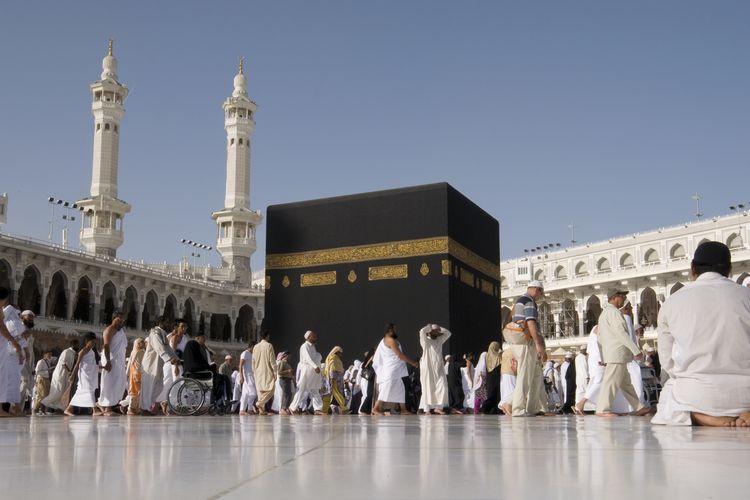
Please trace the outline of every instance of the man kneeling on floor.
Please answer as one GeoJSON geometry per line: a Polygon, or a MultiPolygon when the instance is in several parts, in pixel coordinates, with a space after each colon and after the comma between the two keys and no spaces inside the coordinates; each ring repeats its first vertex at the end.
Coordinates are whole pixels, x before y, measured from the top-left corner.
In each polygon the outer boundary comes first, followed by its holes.
{"type": "Polygon", "coordinates": [[[658,351],[662,367],[670,377],[662,390],[656,414],[652,420],[653,424],[750,427],[750,289],[740,286],[728,278],[731,272],[731,254],[728,246],[718,242],[705,242],[696,249],[691,266],[693,283],[668,298],[661,309],[658,318],[658,351]]]}

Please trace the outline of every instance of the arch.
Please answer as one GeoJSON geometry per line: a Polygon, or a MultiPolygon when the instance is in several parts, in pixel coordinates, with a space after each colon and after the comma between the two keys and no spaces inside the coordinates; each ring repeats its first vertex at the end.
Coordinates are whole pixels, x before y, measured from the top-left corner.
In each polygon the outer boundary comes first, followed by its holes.
{"type": "Polygon", "coordinates": [[[229,340],[231,333],[231,318],[226,314],[212,314],[210,321],[210,329],[209,338],[216,340],[227,341],[229,340]]]}
{"type": "Polygon", "coordinates": [[[660,307],[655,291],[652,288],[646,287],[641,294],[641,297],[638,314],[638,321],[639,325],[645,328],[650,326],[655,328],[657,324],[657,318],[660,307]]]}
{"type": "Polygon", "coordinates": [[[138,300],[138,293],[134,286],[130,285],[126,290],[122,309],[125,319],[125,326],[129,328],[137,328],[138,300]]]}
{"type": "Polygon", "coordinates": [[[46,300],[46,316],[56,318],[67,319],[67,308],[68,300],[67,296],[68,284],[68,278],[62,271],[58,270],[53,274],[46,300]]]}
{"type": "Polygon", "coordinates": [[[635,263],[633,257],[630,253],[624,253],[620,258],[619,263],[620,261],[620,267],[623,268],[629,268],[634,267],[635,263]]]}
{"type": "Polygon", "coordinates": [[[702,238],[699,242],[697,246],[695,247],[702,245],[700,244],[706,243],[710,241],[712,241],[707,238],[702,238]]]}
{"type": "Polygon", "coordinates": [[[575,301],[571,299],[565,299],[562,304],[562,308],[560,320],[562,336],[567,337],[576,336],[579,331],[579,325],[578,314],[577,314],[575,301]]]}
{"type": "Polygon", "coordinates": [[[730,250],[743,248],[743,243],[741,235],[737,233],[732,233],[727,239],[726,244],[730,250]]]}
{"type": "Polygon", "coordinates": [[[169,294],[165,301],[165,305],[163,315],[168,321],[172,322],[176,318],[177,304],[176,298],[173,294],[169,294]]]}
{"type": "Polygon", "coordinates": [[[681,289],[685,287],[684,286],[681,282],[677,282],[670,290],[670,296],[672,295],[681,289]]]}
{"type": "Polygon", "coordinates": [[[191,333],[195,331],[195,323],[194,325],[195,317],[195,305],[192,298],[188,297],[185,301],[184,306],[184,311],[182,317],[187,323],[188,327],[188,333],[191,333]]]}
{"type": "Polygon", "coordinates": [[[576,264],[574,271],[576,276],[583,276],[588,275],[588,268],[585,262],[581,261],[576,264]]]}
{"type": "Polygon", "coordinates": [[[598,273],[602,273],[611,272],[611,265],[609,260],[605,257],[601,257],[601,258],[597,260],[597,264],[596,264],[598,273]]]}
{"type": "Polygon", "coordinates": [[[745,278],[747,278],[750,274],[746,273],[748,272],[742,272],[736,281],[737,283],[741,285],[745,278]]]}
{"type": "Polygon", "coordinates": [[[510,308],[506,306],[502,306],[501,309],[501,328],[504,328],[511,320],[512,316],[512,312],[510,308]]]}
{"type": "Polygon", "coordinates": [[[593,295],[587,300],[586,307],[585,332],[589,334],[593,328],[598,323],[598,319],[602,311],[601,303],[599,298],[595,295],[593,295]]]}
{"type": "Polygon", "coordinates": [[[544,269],[539,269],[535,272],[534,277],[535,280],[543,281],[546,279],[546,275],[545,274],[544,269]]]}
{"type": "Polygon", "coordinates": [[[92,303],[91,299],[92,295],[92,281],[85,275],[79,278],[77,285],[75,303],[73,314],[73,319],[84,322],[92,322],[92,303]]]}
{"type": "Polygon", "coordinates": [[[198,332],[206,333],[205,315],[202,312],[199,316],[198,327],[198,332]]]}
{"type": "Polygon", "coordinates": [[[567,272],[564,266],[562,265],[558,265],[555,270],[554,275],[555,279],[560,280],[567,279],[567,272]]]}
{"type": "Polygon", "coordinates": [[[18,293],[18,304],[21,310],[32,310],[36,314],[40,314],[41,310],[41,274],[35,265],[30,265],[25,269],[22,281],[18,293]]]}
{"type": "Polygon", "coordinates": [[[117,306],[117,291],[116,287],[112,281],[107,281],[103,287],[100,302],[101,305],[100,322],[107,325],[111,323],[113,312],[117,306]]]}
{"type": "Polygon", "coordinates": [[[657,250],[653,248],[648,248],[644,254],[643,259],[645,263],[650,264],[654,264],[660,262],[659,254],[657,250]]]}
{"type": "Polygon", "coordinates": [[[677,243],[671,247],[669,254],[671,259],[673,260],[685,258],[687,256],[685,248],[682,244],[677,243]]]}
{"type": "Polygon", "coordinates": [[[539,315],[539,325],[540,331],[545,338],[554,338],[555,334],[555,328],[554,315],[552,314],[550,305],[546,302],[542,302],[538,307],[539,315]]]}
{"type": "Polygon", "coordinates": [[[255,338],[255,332],[253,327],[254,311],[250,305],[246,304],[239,308],[239,312],[235,322],[235,338],[239,341],[247,341],[255,338]]]}
{"type": "Polygon", "coordinates": [[[9,263],[4,259],[0,259],[0,287],[4,287],[11,291],[11,303],[15,303],[14,297],[12,296],[14,289],[12,282],[12,269],[9,263]]]}
{"type": "Polygon", "coordinates": [[[141,320],[142,328],[145,330],[150,330],[155,324],[159,309],[159,304],[158,297],[155,291],[152,289],[147,292],[144,303],[141,320]]]}

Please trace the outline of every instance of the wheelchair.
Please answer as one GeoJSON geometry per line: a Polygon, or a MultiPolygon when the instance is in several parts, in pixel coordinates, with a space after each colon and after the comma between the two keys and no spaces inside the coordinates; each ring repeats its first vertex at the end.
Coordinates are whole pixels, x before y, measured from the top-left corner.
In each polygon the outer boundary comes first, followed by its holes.
{"type": "Polygon", "coordinates": [[[232,406],[235,402],[223,397],[214,401],[213,394],[213,373],[209,371],[182,374],[181,378],[175,381],[169,389],[167,401],[170,411],[174,414],[181,416],[203,415],[207,413],[211,415],[224,415],[231,412],[232,406]]]}
{"type": "Polygon", "coordinates": [[[654,369],[650,367],[641,367],[641,372],[643,383],[643,390],[646,401],[654,408],[658,402],[660,394],[662,389],[662,385],[660,381],[656,376],[654,369]]]}

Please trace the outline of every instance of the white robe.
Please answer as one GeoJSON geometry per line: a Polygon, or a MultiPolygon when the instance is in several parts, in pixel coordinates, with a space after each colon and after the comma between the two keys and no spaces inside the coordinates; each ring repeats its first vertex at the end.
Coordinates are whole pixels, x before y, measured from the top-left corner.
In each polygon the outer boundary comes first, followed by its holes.
{"type": "MultiPolygon", "coordinates": [[[[102,370],[100,394],[98,404],[103,407],[110,407],[118,405],[123,398],[128,386],[126,355],[128,340],[124,330],[120,329],[115,333],[110,344],[110,355],[111,371],[102,370]]],[[[106,365],[106,360],[102,351],[101,362],[102,367],[106,365]]]]}
{"type": "Polygon", "coordinates": [[[376,373],[379,393],[377,400],[390,403],[405,403],[405,387],[401,378],[408,376],[408,370],[405,362],[398,358],[394,351],[385,345],[384,340],[381,340],[377,348],[374,356],[372,365],[376,373]]]}
{"type": "MultiPolygon", "coordinates": [[[[627,366],[628,372],[633,386],[641,404],[648,406],[643,388],[643,383],[641,367],[639,362],[634,359],[634,360],[628,363],[627,366]]],[[[624,315],[624,317],[629,333],[631,339],[637,347],[639,344],[638,340],[634,327],[632,318],[628,315],[624,315]]],[[[636,409],[629,406],[632,412],[636,409]]]]}
{"type": "Polygon", "coordinates": [[[427,411],[434,409],[441,409],[448,405],[448,388],[442,352],[444,343],[450,338],[451,333],[444,328],[440,328],[442,335],[432,339],[426,334],[432,329],[427,326],[420,330],[419,335],[423,353],[419,363],[420,369],[420,379],[422,392],[419,407],[427,411]]]}
{"type": "Polygon", "coordinates": [[[567,398],[567,386],[566,377],[567,371],[572,363],[566,360],[562,364],[560,370],[560,380],[562,387],[562,402],[564,405],[567,398]]]}
{"type": "Polygon", "coordinates": [[[254,379],[253,370],[253,359],[252,352],[246,350],[241,354],[240,358],[243,363],[243,367],[242,370],[244,379],[244,383],[242,384],[239,407],[239,410],[243,412],[247,411],[253,407],[257,398],[257,392],[254,379]]]}
{"type": "Polygon", "coordinates": [[[653,424],[691,425],[690,413],[695,412],[719,417],[724,416],[735,417],[750,410],[750,289],[740,286],[717,273],[709,272],[702,274],[693,282],[666,300],[660,311],[658,321],[658,348],[662,369],[669,377],[661,392],[656,414],[652,420],[653,424]]]}
{"type": "Polygon", "coordinates": [[[297,367],[297,382],[298,388],[290,406],[290,410],[297,411],[303,409],[300,405],[305,402],[308,395],[312,400],[313,407],[316,412],[322,410],[323,404],[320,392],[322,381],[320,373],[315,371],[316,369],[320,370],[320,365],[323,358],[312,343],[306,341],[300,348],[300,360],[297,367]]]}
{"type": "Polygon", "coordinates": [[[474,405],[474,393],[473,389],[474,371],[474,367],[468,368],[465,366],[460,369],[462,377],[462,385],[464,396],[463,407],[469,409],[473,409],[474,405]]]}
{"type": "Polygon", "coordinates": [[[147,345],[142,362],[142,370],[140,400],[141,409],[151,411],[159,399],[164,387],[164,376],[165,366],[173,370],[174,366],[169,362],[173,359],[176,359],[176,355],[169,345],[167,339],[167,333],[159,326],[152,328],[146,341],[147,345]]]}
{"type": "Polygon", "coordinates": [[[580,353],[575,357],[576,379],[576,387],[575,402],[577,403],[582,400],[585,396],[588,383],[589,373],[587,355],[580,353]]]}
{"type": "MultiPolygon", "coordinates": [[[[175,371],[175,366],[170,364],[164,363],[163,370],[162,389],[157,398],[157,402],[166,402],[168,399],[169,391],[172,386],[181,376],[184,371],[182,365],[177,365],[175,371]]],[[[174,347],[175,355],[177,351],[184,352],[184,349],[188,341],[187,335],[183,335],[179,343],[174,347]]],[[[171,333],[167,337],[167,344],[171,349],[171,341],[175,334],[171,333]]]]}
{"type": "MultiPolygon", "coordinates": [[[[16,404],[21,403],[21,374],[24,364],[19,363],[19,358],[17,353],[10,342],[3,337],[0,346],[3,351],[0,361],[0,369],[3,373],[1,377],[0,392],[0,402],[16,404]]],[[[6,305],[3,310],[5,326],[10,334],[18,341],[22,348],[26,344],[22,340],[22,335],[26,328],[21,319],[18,310],[10,305],[6,305]]]]}
{"type": "Polygon", "coordinates": [[[95,398],[95,390],[99,387],[98,380],[98,368],[93,350],[86,353],[81,360],[78,371],[78,381],[76,390],[70,402],[70,406],[83,407],[94,407],[96,403],[95,398]]]}
{"type": "Polygon", "coordinates": [[[70,385],[69,375],[75,364],[77,355],[76,351],[71,346],[62,352],[58,360],[53,372],[50,383],[50,391],[48,396],[41,401],[44,407],[64,410],[67,405],[61,400],[63,395],[70,385]]]}

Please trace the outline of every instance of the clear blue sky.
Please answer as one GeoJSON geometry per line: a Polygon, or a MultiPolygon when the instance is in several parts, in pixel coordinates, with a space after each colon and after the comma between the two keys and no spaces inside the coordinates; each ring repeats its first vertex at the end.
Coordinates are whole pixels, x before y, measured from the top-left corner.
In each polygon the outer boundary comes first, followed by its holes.
{"type": "MultiPolygon", "coordinates": [[[[125,221],[126,241],[118,255],[125,258],[176,262],[181,254],[181,236],[212,244],[216,233],[209,214],[223,205],[225,158],[222,102],[230,93],[239,55],[247,57],[250,95],[259,105],[252,155],[252,206],[264,211],[271,204],[447,180],[501,221],[502,258],[520,255],[526,246],[569,239],[568,223],[575,223],[579,242],[690,221],[694,208],[690,194],[701,192],[705,214],[724,214],[732,203],[750,201],[748,168],[750,164],[750,3],[742,1],[439,2],[435,1],[325,2],[50,2],[5,2],[0,22],[0,188],[11,195],[8,231],[46,239],[49,195],[73,200],[88,194],[91,173],[92,121],[88,84],[98,78],[108,36],[114,38],[120,78],[130,89],[121,135],[119,196],[134,206],[125,221]]],[[[261,227],[254,268],[262,267],[265,227],[261,227]]]]}

